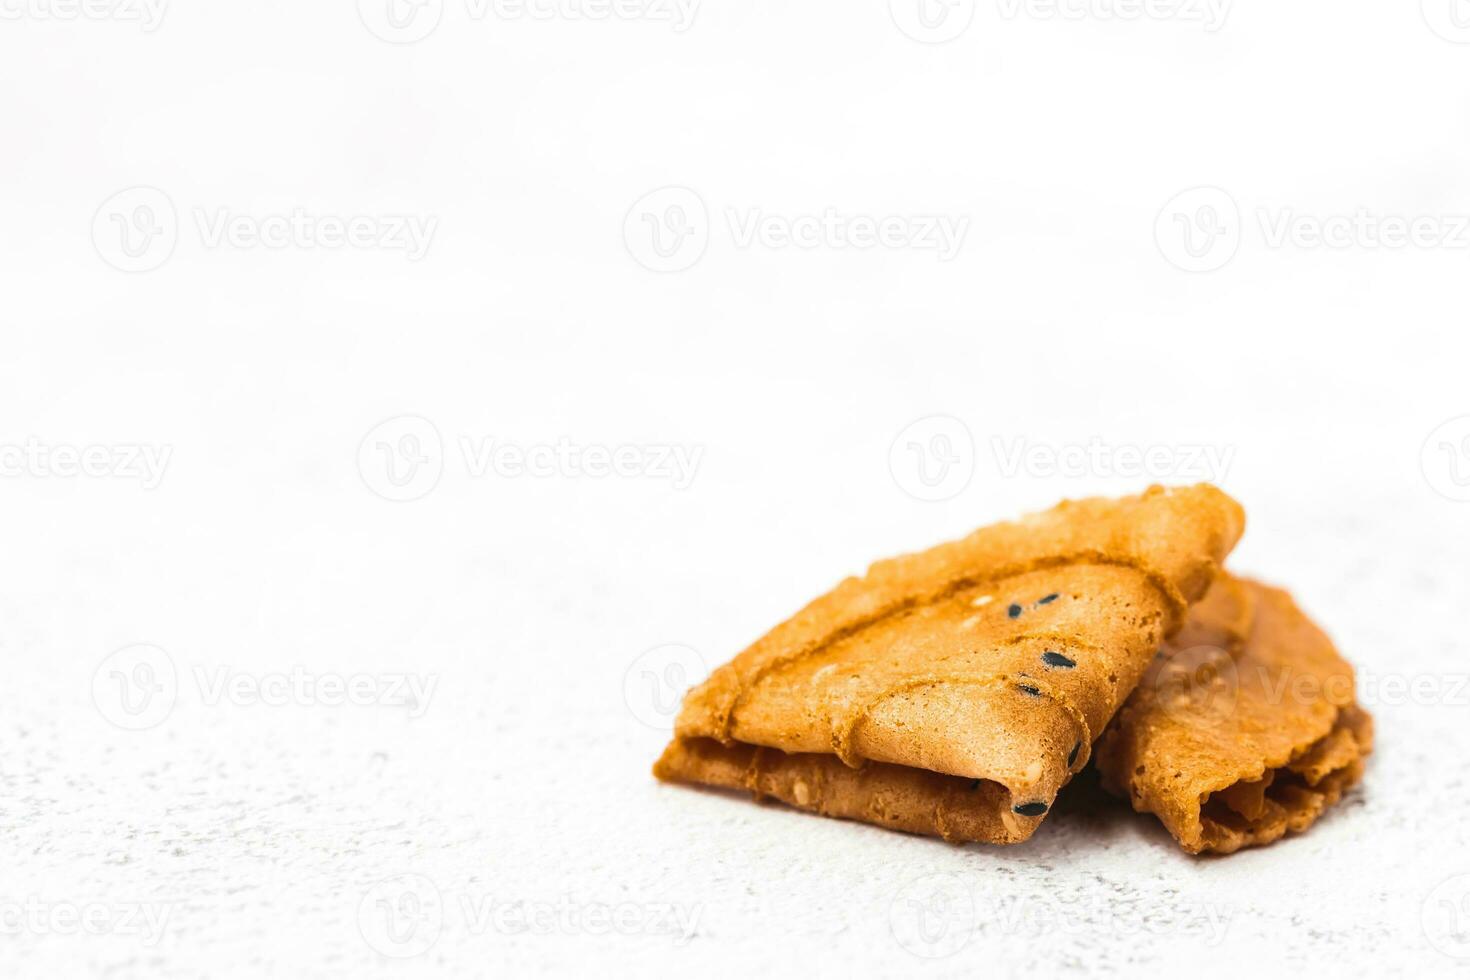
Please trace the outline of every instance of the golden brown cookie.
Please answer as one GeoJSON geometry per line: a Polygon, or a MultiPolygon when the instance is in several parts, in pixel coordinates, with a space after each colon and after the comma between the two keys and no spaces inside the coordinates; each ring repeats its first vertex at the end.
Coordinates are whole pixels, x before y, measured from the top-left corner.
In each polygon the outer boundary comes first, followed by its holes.
{"type": "Polygon", "coordinates": [[[1192,612],[1187,624],[1161,654],[1099,743],[1097,764],[1107,789],[1129,798],[1137,811],[1155,813],[1186,851],[1228,853],[1304,830],[1360,778],[1372,741],[1372,718],[1355,703],[1353,672],[1323,632],[1298,609],[1288,593],[1256,582],[1222,576],[1192,612]]]}
{"type": "Polygon", "coordinates": [[[1209,485],[1167,490],[1158,486],[1132,498],[1067,501],[1046,512],[980,529],[964,539],[873,565],[864,577],[848,579],[763,637],[687,695],[676,725],[675,738],[653,770],[660,779],[750,789],[817,812],[960,840],[1017,842],[1030,836],[1066,781],[1087,762],[1091,744],[1139,680],[1162,641],[1178,629],[1243,531],[1244,513],[1234,500],[1209,485]]]}

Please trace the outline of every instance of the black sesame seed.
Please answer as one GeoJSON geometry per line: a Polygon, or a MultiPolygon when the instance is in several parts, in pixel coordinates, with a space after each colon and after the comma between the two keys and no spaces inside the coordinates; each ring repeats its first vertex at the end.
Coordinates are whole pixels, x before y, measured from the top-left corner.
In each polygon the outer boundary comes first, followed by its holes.
{"type": "Polygon", "coordinates": [[[1049,806],[1045,803],[1039,802],[1031,802],[1017,805],[1013,807],[1013,812],[1025,816],[1038,816],[1047,812],[1049,806]]]}
{"type": "Polygon", "coordinates": [[[1067,760],[1067,766],[1070,768],[1075,762],[1079,754],[1081,746],[1081,742],[1079,741],[1074,745],[1069,754],[1067,760]]]}
{"type": "Polygon", "coordinates": [[[1040,690],[1034,686],[1022,684],[1017,686],[1018,690],[1033,697],[1040,697],[1040,690]]]}
{"type": "Polygon", "coordinates": [[[1022,612],[1022,607],[1018,604],[1013,603],[1008,608],[1008,614],[1011,619],[1018,618],[1022,612]]]}
{"type": "Polygon", "coordinates": [[[1045,651],[1042,656],[1042,661],[1049,666],[1070,669],[1076,666],[1075,661],[1055,651],[1045,651]]]}
{"type": "Polygon", "coordinates": [[[1037,605],[1045,605],[1050,603],[1059,598],[1059,594],[1055,593],[1051,593],[1043,597],[1037,601],[1037,605]]]}

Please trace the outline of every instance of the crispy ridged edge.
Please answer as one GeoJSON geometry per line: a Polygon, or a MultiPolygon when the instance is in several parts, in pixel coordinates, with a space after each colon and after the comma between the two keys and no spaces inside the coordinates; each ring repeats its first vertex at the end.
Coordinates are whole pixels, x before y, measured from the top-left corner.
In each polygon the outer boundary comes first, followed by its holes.
{"type": "Polygon", "coordinates": [[[1372,743],[1372,719],[1352,698],[1352,671],[1323,632],[1302,613],[1288,593],[1252,581],[1222,576],[1122,709],[1098,745],[1097,764],[1107,789],[1130,799],[1135,810],[1156,814],[1186,852],[1227,854],[1305,830],[1361,778],[1372,743]],[[1179,691],[1164,682],[1172,660],[1211,645],[1230,658],[1222,662],[1230,677],[1211,676],[1217,694],[1179,691]]]}

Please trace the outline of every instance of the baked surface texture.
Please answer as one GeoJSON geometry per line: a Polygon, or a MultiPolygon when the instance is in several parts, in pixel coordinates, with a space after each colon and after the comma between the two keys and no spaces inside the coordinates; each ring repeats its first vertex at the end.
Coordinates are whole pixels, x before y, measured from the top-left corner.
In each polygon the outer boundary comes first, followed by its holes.
{"type": "Polygon", "coordinates": [[[1226,853],[1277,840],[1289,832],[1303,832],[1361,776],[1373,736],[1372,718],[1355,702],[1353,671],[1324,633],[1298,608],[1288,592],[1253,581],[1222,576],[1192,613],[1188,624],[1167,646],[1100,741],[1097,764],[1108,790],[1129,798],[1136,811],[1154,813],[1187,852],[1226,853]]]}
{"type": "Polygon", "coordinates": [[[1067,780],[1087,763],[1091,745],[1138,683],[1165,639],[1181,627],[1245,528],[1241,506],[1213,486],[1154,488],[1133,497],[1069,501],[1017,521],[987,526],[958,541],[877,563],[862,578],[849,578],[758,640],[686,695],[671,744],[653,770],[660,779],[747,789],[811,811],[952,839],[1010,843],[1029,838],[1067,780]]]}

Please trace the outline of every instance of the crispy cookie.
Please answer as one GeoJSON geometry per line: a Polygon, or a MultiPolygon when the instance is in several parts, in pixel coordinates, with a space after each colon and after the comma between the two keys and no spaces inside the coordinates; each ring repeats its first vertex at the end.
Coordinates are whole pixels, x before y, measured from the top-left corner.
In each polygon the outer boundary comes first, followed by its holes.
{"type": "Polygon", "coordinates": [[[675,738],[653,770],[660,779],[748,789],[814,811],[952,839],[1011,843],[1029,838],[1065,782],[1087,762],[1092,742],[1137,683],[1163,640],[1178,630],[1244,529],[1244,513],[1235,501],[1211,486],[1155,488],[1132,498],[1067,501],[1046,512],[980,529],[964,539],[873,565],[863,578],[849,578],[756,642],[688,694],[676,724],[675,738]]]}
{"type": "Polygon", "coordinates": [[[1299,610],[1288,593],[1256,582],[1222,576],[1192,612],[1187,624],[1161,654],[1099,743],[1097,765],[1108,790],[1129,798],[1136,810],[1156,814],[1185,851],[1229,853],[1305,830],[1359,778],[1372,742],[1372,718],[1354,702],[1354,674],[1324,633],[1299,610]]]}

